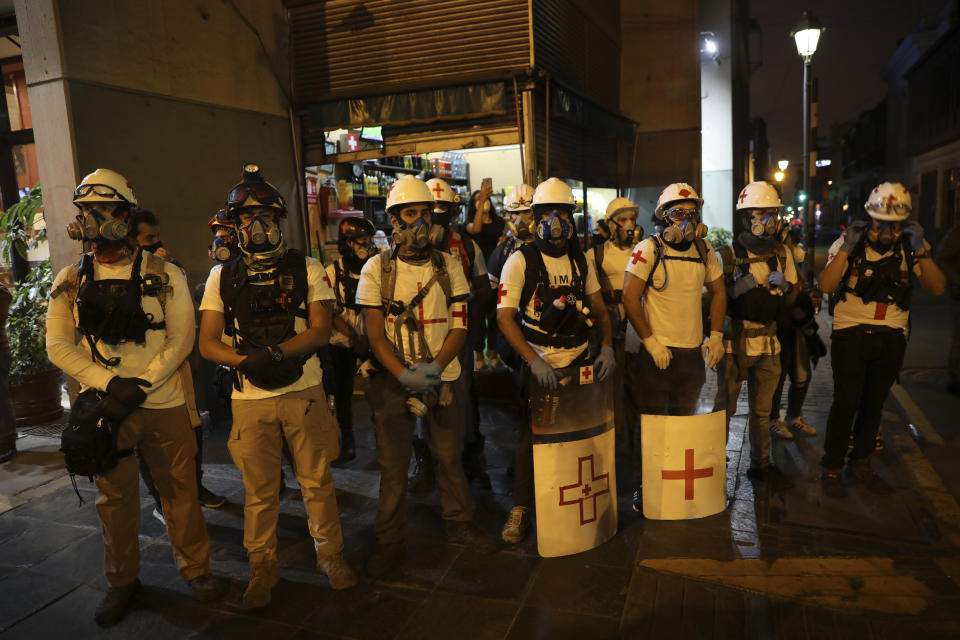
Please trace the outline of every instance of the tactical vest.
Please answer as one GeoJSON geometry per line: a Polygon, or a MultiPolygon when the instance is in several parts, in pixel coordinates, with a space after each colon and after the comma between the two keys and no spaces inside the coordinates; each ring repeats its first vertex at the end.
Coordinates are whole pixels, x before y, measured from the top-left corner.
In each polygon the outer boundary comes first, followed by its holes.
{"type": "MultiPolygon", "coordinates": [[[[785,304],[785,296],[775,294],[768,287],[759,285],[737,298],[728,301],[728,315],[737,320],[766,324],[775,322],[780,318],[785,304]]],[[[732,279],[733,271],[739,267],[741,277],[750,273],[750,264],[758,262],[766,262],[771,272],[777,271],[784,272],[786,265],[786,255],[782,245],[775,248],[773,253],[749,257],[747,250],[736,238],[730,247],[722,247],[720,251],[725,267],[725,275],[732,279]]]]}
{"type": "Polygon", "coordinates": [[[141,302],[143,296],[161,297],[168,285],[168,278],[163,269],[162,260],[150,254],[150,258],[160,261],[159,274],[156,268],[149,269],[146,275],[141,275],[141,267],[144,251],[138,251],[132,265],[130,279],[94,279],[93,254],[83,254],[76,269],[78,274],[76,303],[79,330],[90,345],[92,358],[108,367],[117,366],[120,362],[119,357],[105,358],[95,346],[98,341],[113,346],[126,342],[145,344],[147,331],[165,329],[165,320],[156,321],[152,314],[144,312],[141,302]]]}
{"type": "Polygon", "coordinates": [[[572,248],[568,256],[571,266],[571,280],[569,285],[553,286],[540,250],[533,244],[527,244],[519,248],[525,259],[524,285],[521,292],[520,309],[522,316],[524,338],[531,344],[556,348],[573,348],[583,345],[589,339],[589,327],[581,310],[586,297],[585,288],[588,269],[586,259],[582,251],[572,248]],[[566,296],[566,306],[559,318],[547,320],[556,310],[554,301],[566,296]],[[527,309],[530,299],[534,299],[534,310],[540,317],[535,318],[529,314],[527,309]]]}
{"type": "Polygon", "coordinates": [[[356,295],[359,282],[359,278],[354,277],[344,265],[342,258],[337,260],[333,263],[334,269],[334,292],[338,309],[345,309],[360,310],[356,302],[356,295]]]}
{"type": "MultiPolygon", "coordinates": [[[[234,330],[234,346],[243,351],[275,346],[295,336],[296,318],[308,319],[306,304],[308,285],[306,259],[302,253],[291,249],[286,252],[274,269],[260,273],[248,274],[246,264],[241,258],[223,264],[220,282],[220,295],[224,306],[225,324],[234,330]]],[[[253,385],[266,390],[278,389],[294,383],[302,377],[304,363],[309,356],[303,356],[270,363],[260,371],[243,374],[253,385]]]]}
{"type": "Polygon", "coordinates": [[[905,311],[909,311],[912,288],[912,280],[910,276],[916,261],[911,249],[901,235],[893,245],[891,254],[876,261],[866,260],[866,241],[861,239],[850,254],[847,266],[835,293],[830,296],[830,313],[838,302],[846,299],[846,293],[851,292],[865,304],[873,302],[884,304],[893,304],[905,311]],[[852,275],[857,275],[857,283],[851,288],[848,283],[852,275]],[[905,261],[906,271],[900,267],[905,261]]]}

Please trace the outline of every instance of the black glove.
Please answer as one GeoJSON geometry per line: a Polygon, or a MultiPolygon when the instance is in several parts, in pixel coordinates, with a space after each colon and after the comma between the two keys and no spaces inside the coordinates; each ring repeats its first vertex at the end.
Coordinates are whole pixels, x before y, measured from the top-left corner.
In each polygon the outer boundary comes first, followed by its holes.
{"type": "Polygon", "coordinates": [[[146,399],[146,393],[139,387],[148,387],[153,386],[148,381],[138,378],[133,378],[116,376],[110,380],[107,386],[106,391],[109,397],[118,402],[129,412],[140,406],[146,399]]]}
{"type": "Polygon", "coordinates": [[[257,371],[269,365],[272,361],[272,357],[270,351],[267,347],[255,348],[257,349],[248,350],[246,358],[238,364],[236,368],[242,373],[247,374],[257,371]]]}
{"type": "Polygon", "coordinates": [[[97,408],[102,417],[106,418],[115,425],[119,425],[132,411],[132,409],[128,409],[124,404],[115,397],[108,394],[103,397],[97,404],[97,408]]]}

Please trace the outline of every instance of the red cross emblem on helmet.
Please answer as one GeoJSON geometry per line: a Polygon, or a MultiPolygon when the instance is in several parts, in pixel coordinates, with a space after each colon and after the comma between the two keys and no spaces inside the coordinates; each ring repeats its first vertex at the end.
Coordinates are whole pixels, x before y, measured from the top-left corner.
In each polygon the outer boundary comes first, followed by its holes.
{"type": "Polygon", "coordinates": [[[743,203],[747,195],[747,190],[745,189],[743,190],[742,190],[740,195],[739,198],[740,203],[743,203]]]}
{"type": "Polygon", "coordinates": [[[678,192],[680,196],[685,197],[689,196],[691,193],[688,189],[684,188],[679,190],[679,192],[678,192]]]}

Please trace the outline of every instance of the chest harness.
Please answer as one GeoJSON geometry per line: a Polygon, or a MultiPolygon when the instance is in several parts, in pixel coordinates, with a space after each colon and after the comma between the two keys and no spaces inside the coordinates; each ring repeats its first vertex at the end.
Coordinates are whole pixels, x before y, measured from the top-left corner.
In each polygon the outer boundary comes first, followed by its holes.
{"type": "MultiPolygon", "coordinates": [[[[306,261],[303,254],[295,250],[288,250],[273,270],[248,274],[245,261],[238,258],[223,264],[219,291],[224,305],[225,325],[232,330],[233,345],[242,353],[265,347],[274,347],[296,335],[295,324],[297,318],[308,319],[306,304],[308,287],[306,261]]],[[[248,378],[253,385],[266,390],[281,388],[294,383],[303,375],[303,365],[310,356],[300,356],[272,362],[259,371],[241,375],[234,369],[234,387],[242,392],[242,377],[248,378]]]]}
{"type": "Polygon", "coordinates": [[[522,330],[525,340],[531,344],[556,348],[573,348],[583,345],[588,339],[592,322],[588,322],[589,308],[584,305],[587,268],[586,258],[581,251],[572,251],[567,255],[571,268],[570,283],[554,286],[539,249],[533,244],[527,244],[519,248],[525,259],[524,283],[520,299],[520,306],[523,322],[522,330]],[[533,315],[528,311],[529,301],[533,300],[533,315]]]}
{"type": "Polygon", "coordinates": [[[345,267],[342,258],[337,260],[333,263],[334,269],[334,291],[338,313],[344,309],[350,309],[358,312],[359,307],[356,303],[356,295],[359,282],[359,278],[356,277],[345,267]]]}
{"type": "MultiPolygon", "coordinates": [[[[663,240],[660,234],[653,236],[654,242],[656,246],[656,250],[648,279],[651,287],[656,291],[663,291],[667,286],[669,282],[669,272],[667,264],[668,261],[675,261],[701,263],[706,267],[707,253],[706,243],[700,238],[696,238],[692,241],[697,250],[697,257],[674,255],[666,255],[666,244],[663,240]],[[662,264],[664,272],[664,280],[661,286],[657,287],[653,285],[653,276],[657,266],[662,264]]],[[[598,273],[601,269],[598,266],[598,273]]]]}
{"type": "Polygon", "coordinates": [[[381,296],[383,313],[386,321],[393,317],[396,355],[402,362],[406,362],[405,353],[409,353],[411,361],[428,361],[433,359],[422,328],[417,316],[417,309],[435,284],[439,284],[445,297],[447,307],[455,300],[452,294],[452,287],[443,252],[432,248],[429,259],[435,272],[408,303],[395,298],[396,283],[398,267],[398,258],[384,254],[380,256],[381,276],[381,296]],[[402,331],[403,326],[407,328],[409,342],[405,344],[402,331]]]}
{"type": "Polygon", "coordinates": [[[890,254],[872,262],[866,258],[866,241],[861,240],[851,252],[846,269],[842,277],[836,293],[830,296],[830,309],[831,313],[838,302],[847,299],[847,293],[852,293],[865,304],[873,302],[881,304],[893,304],[905,311],[909,311],[912,288],[912,282],[910,275],[916,262],[913,252],[900,236],[894,243],[890,254]],[[855,276],[857,280],[851,288],[850,281],[855,276]],[[906,270],[900,267],[906,262],[906,270]]]}

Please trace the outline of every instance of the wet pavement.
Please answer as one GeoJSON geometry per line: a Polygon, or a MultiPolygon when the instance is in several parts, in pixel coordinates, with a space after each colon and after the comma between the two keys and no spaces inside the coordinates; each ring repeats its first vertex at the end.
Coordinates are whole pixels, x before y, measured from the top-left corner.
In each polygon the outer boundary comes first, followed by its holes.
{"type": "MultiPolygon", "coordinates": [[[[818,462],[832,390],[828,359],[816,369],[805,414],[818,431],[817,437],[774,442],[774,460],[792,479],[792,488],[754,485],[745,478],[750,449],[744,433],[745,395],[741,399],[728,442],[727,510],[702,520],[652,521],[640,518],[630,509],[630,472],[625,463],[618,467],[620,530],[613,540],[589,552],[562,558],[540,559],[533,534],[523,543],[487,557],[445,542],[436,493],[410,497],[407,533],[409,560],[401,574],[335,593],[314,567],[313,549],[292,474],[287,470],[288,493],[282,502],[279,534],[280,583],[268,608],[250,613],[239,606],[248,571],[242,545],[242,483],[225,449],[226,429],[213,430],[205,445],[205,485],[231,502],[222,509],[206,510],[214,572],[230,580],[228,595],[210,606],[196,604],[175,568],[164,528],[152,515],[152,500],[143,492],[140,534],[143,587],[128,618],[109,630],[99,630],[92,613],[106,588],[93,485],[81,479],[82,508],[60,468],[54,429],[31,429],[20,442],[21,455],[0,470],[0,636],[14,638],[505,638],[689,637],[694,638],[916,638],[960,636],[960,467],[958,457],[960,399],[943,393],[943,369],[912,366],[901,378],[907,408],[891,396],[882,418],[886,450],[875,455],[875,468],[896,489],[892,496],[876,496],[853,484],[846,500],[825,499],[820,490],[818,462]]],[[[372,526],[379,481],[368,409],[358,394],[355,405],[358,459],[334,469],[348,560],[359,568],[373,548],[372,526]]],[[[509,400],[482,406],[491,490],[474,487],[481,529],[496,537],[509,509],[515,417],[509,400]]],[[[507,380],[495,374],[482,380],[482,389],[504,389],[507,380]]],[[[701,399],[704,407],[711,405],[716,376],[711,373],[701,399]]]]}

